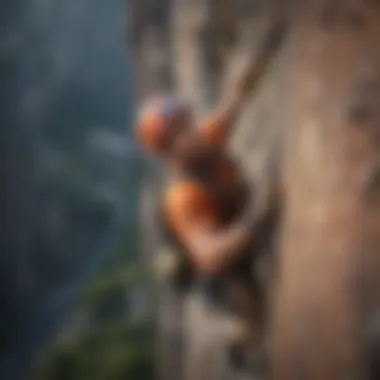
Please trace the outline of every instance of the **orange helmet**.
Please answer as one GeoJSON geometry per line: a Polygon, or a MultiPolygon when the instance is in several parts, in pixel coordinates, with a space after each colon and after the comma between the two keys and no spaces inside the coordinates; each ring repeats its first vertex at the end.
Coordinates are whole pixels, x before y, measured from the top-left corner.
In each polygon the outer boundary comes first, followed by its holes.
{"type": "Polygon", "coordinates": [[[164,98],[148,102],[145,106],[142,107],[138,120],[137,127],[137,136],[140,141],[146,150],[157,153],[161,152],[165,147],[170,137],[175,133],[179,131],[183,126],[181,122],[183,116],[187,109],[186,105],[182,102],[174,98],[164,98]]]}

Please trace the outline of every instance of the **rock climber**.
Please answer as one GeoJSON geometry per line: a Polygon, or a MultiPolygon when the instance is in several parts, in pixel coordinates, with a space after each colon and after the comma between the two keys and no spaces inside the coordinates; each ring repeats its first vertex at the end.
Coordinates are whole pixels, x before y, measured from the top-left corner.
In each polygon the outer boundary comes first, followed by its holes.
{"type": "Polygon", "coordinates": [[[255,213],[247,206],[244,182],[240,168],[228,153],[226,148],[233,128],[242,110],[264,70],[263,59],[260,63],[249,64],[230,91],[231,97],[215,114],[198,127],[194,123],[190,106],[176,97],[157,97],[142,107],[137,125],[137,135],[141,144],[146,151],[163,159],[165,168],[171,179],[164,189],[164,214],[169,224],[189,252],[192,261],[199,271],[209,274],[222,271],[238,258],[239,253],[250,243],[252,235],[251,223],[256,223],[255,213]]]}
{"type": "MultiPolygon", "coordinates": [[[[259,308],[255,303],[260,296],[252,277],[251,267],[252,255],[247,254],[255,236],[253,232],[265,213],[260,212],[260,205],[254,202],[253,197],[244,180],[241,168],[227,152],[227,145],[236,122],[264,71],[267,61],[262,59],[247,66],[230,90],[230,97],[222,107],[198,127],[194,121],[190,106],[176,97],[159,97],[148,102],[142,107],[137,125],[137,135],[144,149],[163,160],[168,180],[164,187],[162,201],[162,213],[166,222],[183,246],[195,270],[204,277],[236,277],[235,287],[242,289],[241,283],[251,282],[252,298],[243,297],[244,308],[248,310],[251,325],[255,323],[251,318],[256,319],[259,308]]],[[[269,196],[267,203],[273,202],[269,196]]],[[[247,316],[247,312],[241,312],[247,316]]]]}

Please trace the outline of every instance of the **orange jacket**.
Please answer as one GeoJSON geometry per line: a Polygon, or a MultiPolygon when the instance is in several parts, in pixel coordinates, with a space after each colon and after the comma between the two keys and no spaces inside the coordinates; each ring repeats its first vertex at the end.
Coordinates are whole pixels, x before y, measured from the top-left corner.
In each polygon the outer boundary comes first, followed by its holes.
{"type": "MultiPolygon", "coordinates": [[[[222,222],[221,217],[225,205],[216,194],[212,187],[194,179],[185,177],[174,181],[164,189],[164,213],[169,226],[177,236],[179,240],[189,238],[195,229],[206,229],[210,231],[219,228],[222,222]]],[[[229,157],[226,153],[222,152],[220,158],[212,168],[212,176],[216,186],[220,188],[226,193],[230,189],[236,188],[235,184],[239,177],[238,168],[229,157]]],[[[200,137],[210,145],[210,151],[216,147],[223,149],[228,137],[223,132],[229,129],[224,126],[229,120],[216,116],[204,123],[199,130],[200,137]]],[[[202,266],[202,262],[196,262],[196,266],[202,266]]]]}

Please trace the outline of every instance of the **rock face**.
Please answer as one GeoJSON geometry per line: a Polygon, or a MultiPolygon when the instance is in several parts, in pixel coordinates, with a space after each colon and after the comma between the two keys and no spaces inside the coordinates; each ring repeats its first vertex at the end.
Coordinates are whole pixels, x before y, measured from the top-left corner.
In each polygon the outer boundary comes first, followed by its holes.
{"type": "MultiPolygon", "coordinates": [[[[379,33],[379,2],[340,2],[334,5],[329,1],[313,0],[303,2],[205,1],[174,0],[169,2],[140,1],[130,2],[129,36],[134,54],[138,102],[151,92],[159,89],[176,91],[194,103],[199,116],[209,111],[226,92],[236,68],[247,54],[251,54],[271,20],[281,14],[289,23],[284,44],[240,121],[231,149],[240,158],[248,177],[263,193],[270,181],[277,180],[283,191],[283,214],[277,259],[278,269],[273,297],[273,379],[333,379],[362,378],[368,369],[366,353],[370,344],[365,331],[378,303],[379,240],[377,171],[379,150],[376,138],[380,127],[378,114],[379,104],[378,83],[380,72],[379,48],[375,41],[379,33]]],[[[170,359],[160,358],[161,379],[233,379],[220,342],[209,348],[217,318],[196,295],[166,303],[164,320],[174,318],[164,336],[172,351],[170,359]]],[[[147,251],[151,254],[157,251],[159,236],[147,251]]],[[[170,294],[167,289],[159,294],[170,294]]]]}
{"type": "Polygon", "coordinates": [[[374,140],[380,131],[379,106],[380,99],[379,90],[380,60],[378,39],[380,14],[378,2],[354,2],[344,1],[334,4],[322,1],[309,1],[299,8],[290,39],[292,46],[289,63],[289,85],[294,89],[289,106],[291,124],[287,132],[284,161],[284,187],[286,191],[286,211],[284,215],[280,259],[281,260],[274,328],[274,379],[331,379],[368,378],[369,340],[365,331],[379,304],[379,196],[379,189],[373,180],[378,174],[379,144],[374,140]]]}
{"type": "MultiPolygon", "coordinates": [[[[274,12],[269,5],[261,6],[249,1],[177,1],[168,2],[142,1],[130,1],[127,11],[128,22],[127,39],[133,53],[136,100],[137,105],[147,96],[157,91],[175,91],[193,104],[198,118],[209,112],[228,95],[227,89],[242,62],[258,54],[260,45],[268,30],[279,21],[278,12],[274,12]]],[[[212,310],[201,293],[194,291],[186,296],[177,293],[160,280],[156,286],[161,313],[159,317],[160,331],[158,362],[158,378],[163,379],[231,379],[239,377],[230,368],[223,332],[223,320],[220,315],[212,310]]],[[[282,48],[266,74],[255,97],[247,107],[242,117],[231,145],[231,151],[241,162],[249,180],[255,183],[261,192],[265,192],[268,183],[277,177],[277,165],[283,120],[282,115],[284,111],[282,98],[284,77],[281,69],[286,56],[286,49],[282,48]]],[[[149,239],[146,243],[146,259],[149,263],[168,242],[157,234],[157,220],[151,217],[160,176],[153,168],[149,185],[143,187],[143,227],[149,239]]]]}

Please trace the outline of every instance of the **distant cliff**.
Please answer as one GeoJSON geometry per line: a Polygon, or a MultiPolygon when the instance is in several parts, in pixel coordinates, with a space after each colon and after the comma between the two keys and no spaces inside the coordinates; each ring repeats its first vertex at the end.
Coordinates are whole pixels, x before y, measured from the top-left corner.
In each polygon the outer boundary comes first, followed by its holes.
{"type": "Polygon", "coordinates": [[[140,158],[125,133],[126,124],[130,124],[130,112],[128,84],[128,62],[122,38],[123,17],[122,4],[107,4],[102,1],[32,2],[3,0],[1,4],[0,66],[1,74],[0,99],[1,124],[0,174],[1,178],[0,215],[0,379],[19,380],[28,369],[31,360],[46,340],[51,338],[75,303],[85,284],[98,271],[99,265],[120,230],[120,225],[136,215],[137,184],[140,173],[140,158]]]}

